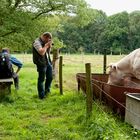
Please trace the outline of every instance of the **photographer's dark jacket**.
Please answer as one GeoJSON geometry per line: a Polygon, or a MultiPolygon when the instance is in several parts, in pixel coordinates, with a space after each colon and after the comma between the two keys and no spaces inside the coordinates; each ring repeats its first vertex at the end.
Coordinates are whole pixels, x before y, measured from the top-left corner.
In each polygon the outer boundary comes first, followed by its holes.
{"type": "Polygon", "coordinates": [[[37,38],[33,43],[33,60],[34,64],[36,64],[38,66],[45,66],[49,64],[51,64],[50,53],[50,51],[47,51],[43,56],[38,53],[39,48],[42,47],[42,49],[45,45],[45,43],[40,39],[42,38],[37,38]]]}

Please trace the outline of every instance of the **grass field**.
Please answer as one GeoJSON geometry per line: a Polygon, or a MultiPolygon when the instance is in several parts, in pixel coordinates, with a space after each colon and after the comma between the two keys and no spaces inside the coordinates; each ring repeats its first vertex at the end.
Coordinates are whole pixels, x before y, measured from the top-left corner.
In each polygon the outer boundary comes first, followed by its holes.
{"type": "MultiPolygon", "coordinates": [[[[125,123],[118,117],[110,112],[109,109],[97,101],[93,101],[93,114],[90,120],[86,120],[86,106],[85,97],[82,93],[78,95],[77,89],[77,85],[75,75],[79,72],[85,72],[85,63],[91,63],[92,68],[92,72],[98,73],[102,73],[103,69],[103,56],[99,55],[63,55],[63,75],[64,95],[59,95],[59,89],[54,86],[57,81],[53,81],[51,93],[48,97],[43,100],[38,99],[36,86],[37,80],[37,76],[36,67],[32,64],[31,55],[15,55],[24,62],[24,66],[20,73],[20,87],[19,91],[15,91],[14,86],[12,86],[12,94],[6,97],[1,101],[0,106],[1,113],[0,118],[0,140],[140,140],[140,131],[136,130],[129,125],[125,123]]],[[[108,56],[108,60],[107,63],[114,62],[118,60],[124,56],[108,56]]]]}

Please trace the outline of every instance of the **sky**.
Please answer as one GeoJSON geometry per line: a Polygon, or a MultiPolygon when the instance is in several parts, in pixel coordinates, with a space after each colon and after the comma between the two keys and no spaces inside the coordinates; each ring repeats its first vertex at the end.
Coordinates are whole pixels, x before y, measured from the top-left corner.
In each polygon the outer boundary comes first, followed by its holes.
{"type": "Polygon", "coordinates": [[[92,8],[104,11],[108,16],[124,11],[127,11],[129,13],[136,10],[140,10],[140,0],[84,0],[89,4],[90,4],[92,8]]]}

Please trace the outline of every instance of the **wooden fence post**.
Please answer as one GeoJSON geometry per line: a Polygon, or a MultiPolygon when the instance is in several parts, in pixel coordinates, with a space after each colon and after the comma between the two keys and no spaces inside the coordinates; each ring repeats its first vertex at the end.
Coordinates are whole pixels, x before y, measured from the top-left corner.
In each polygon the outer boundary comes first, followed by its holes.
{"type": "Polygon", "coordinates": [[[107,58],[106,53],[106,49],[104,49],[104,53],[103,66],[103,73],[106,74],[106,68],[107,58]]]}
{"type": "Polygon", "coordinates": [[[86,70],[86,97],[87,95],[86,102],[86,108],[87,106],[86,110],[87,114],[86,113],[88,119],[92,114],[92,103],[93,99],[92,90],[91,84],[92,86],[91,81],[91,67],[90,63],[86,63],[88,64],[85,64],[86,70]]]}
{"type": "Polygon", "coordinates": [[[60,90],[60,94],[63,95],[63,78],[62,75],[63,77],[62,72],[62,68],[63,62],[63,58],[64,57],[60,56],[59,65],[59,84],[60,90]]]}

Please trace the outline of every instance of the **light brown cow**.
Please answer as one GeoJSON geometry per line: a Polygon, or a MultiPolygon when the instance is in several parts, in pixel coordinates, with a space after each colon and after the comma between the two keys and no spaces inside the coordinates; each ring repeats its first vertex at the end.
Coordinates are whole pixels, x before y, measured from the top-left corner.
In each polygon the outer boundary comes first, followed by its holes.
{"type": "Polygon", "coordinates": [[[131,77],[135,77],[135,78],[140,80],[140,49],[136,49],[126,56],[119,61],[118,62],[109,64],[108,68],[109,67],[110,68],[109,73],[108,84],[118,85],[123,86],[127,83],[127,84],[131,82],[131,77]]]}

